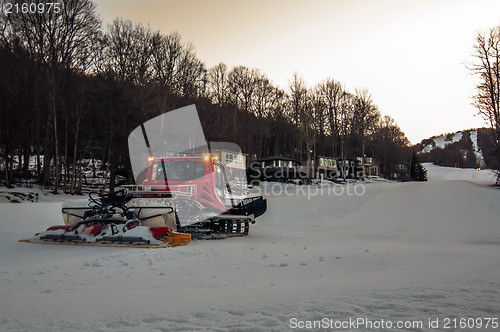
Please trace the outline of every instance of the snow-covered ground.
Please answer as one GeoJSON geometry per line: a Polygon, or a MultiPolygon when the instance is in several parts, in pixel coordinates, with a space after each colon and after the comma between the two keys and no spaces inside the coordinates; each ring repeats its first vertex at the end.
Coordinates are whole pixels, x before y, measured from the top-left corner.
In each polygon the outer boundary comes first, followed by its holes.
{"type": "Polygon", "coordinates": [[[61,223],[60,202],[41,201],[37,203],[0,203],[0,331],[172,331],[191,330],[234,331],[287,330],[319,322],[325,327],[350,329],[376,327],[388,330],[388,323],[416,324],[414,330],[429,330],[429,321],[453,327],[463,318],[477,318],[467,324],[476,331],[478,324],[491,330],[500,315],[500,190],[487,186],[495,181],[490,171],[463,170],[426,165],[430,175],[428,183],[396,183],[380,181],[366,184],[352,183],[345,185],[324,184],[321,188],[267,183],[258,189],[268,197],[268,212],[257,220],[248,237],[211,241],[193,241],[189,246],[157,250],[36,245],[16,242],[50,225],[61,223]]]}

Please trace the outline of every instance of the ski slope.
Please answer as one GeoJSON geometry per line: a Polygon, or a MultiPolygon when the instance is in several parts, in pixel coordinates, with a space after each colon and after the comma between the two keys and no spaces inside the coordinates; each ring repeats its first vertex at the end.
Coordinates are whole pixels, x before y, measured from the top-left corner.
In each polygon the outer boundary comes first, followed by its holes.
{"type": "MultiPolygon", "coordinates": [[[[326,183],[320,188],[268,183],[256,189],[268,197],[268,212],[256,221],[247,237],[212,241],[193,241],[189,246],[157,250],[37,245],[16,242],[51,225],[61,223],[60,202],[49,201],[17,204],[4,203],[0,207],[0,331],[169,331],[199,330],[220,331],[284,331],[303,323],[331,319],[337,322],[361,318],[372,321],[406,321],[422,322],[421,330],[427,330],[429,320],[469,317],[477,318],[500,317],[500,190],[487,186],[495,181],[490,171],[463,170],[426,165],[430,175],[428,183],[395,183],[391,182],[353,183],[342,186],[326,183]]],[[[362,325],[355,328],[368,329],[362,325]]]]}
{"type": "MultiPolygon", "coordinates": [[[[458,142],[462,139],[463,135],[463,132],[459,131],[461,132],[457,132],[450,138],[452,139],[448,140],[447,141],[448,135],[443,135],[433,139],[433,141],[428,145],[424,146],[421,152],[422,153],[427,153],[431,152],[434,148],[439,148],[444,149],[447,145],[452,144],[458,142]]],[[[477,135],[477,130],[476,133],[477,135]]]]}

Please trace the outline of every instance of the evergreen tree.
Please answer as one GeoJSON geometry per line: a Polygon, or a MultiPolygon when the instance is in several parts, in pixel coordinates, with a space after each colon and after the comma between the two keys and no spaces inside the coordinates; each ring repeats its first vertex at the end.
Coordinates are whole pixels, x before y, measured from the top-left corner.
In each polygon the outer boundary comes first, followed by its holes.
{"type": "Polygon", "coordinates": [[[426,169],[419,161],[417,153],[413,151],[410,162],[410,177],[411,181],[427,181],[427,171],[426,169]]]}

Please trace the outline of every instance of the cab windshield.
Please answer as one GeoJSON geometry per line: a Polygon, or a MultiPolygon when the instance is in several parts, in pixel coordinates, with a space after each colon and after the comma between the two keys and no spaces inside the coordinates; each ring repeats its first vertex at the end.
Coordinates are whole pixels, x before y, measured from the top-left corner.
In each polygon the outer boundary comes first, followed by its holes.
{"type": "Polygon", "coordinates": [[[165,175],[168,181],[177,180],[191,180],[200,178],[204,176],[204,161],[176,160],[164,160],[154,164],[152,168],[152,173],[151,180],[165,180],[165,175]]]}

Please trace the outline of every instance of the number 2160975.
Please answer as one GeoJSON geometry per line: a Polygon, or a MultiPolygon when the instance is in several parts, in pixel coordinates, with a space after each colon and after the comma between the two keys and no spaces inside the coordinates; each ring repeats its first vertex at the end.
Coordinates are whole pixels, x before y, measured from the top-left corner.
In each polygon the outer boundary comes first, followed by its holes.
{"type": "Polygon", "coordinates": [[[63,3],[55,1],[54,2],[36,1],[24,1],[26,2],[18,1],[8,1],[10,2],[0,0],[1,8],[3,14],[59,14],[63,9],[63,3]]]}

